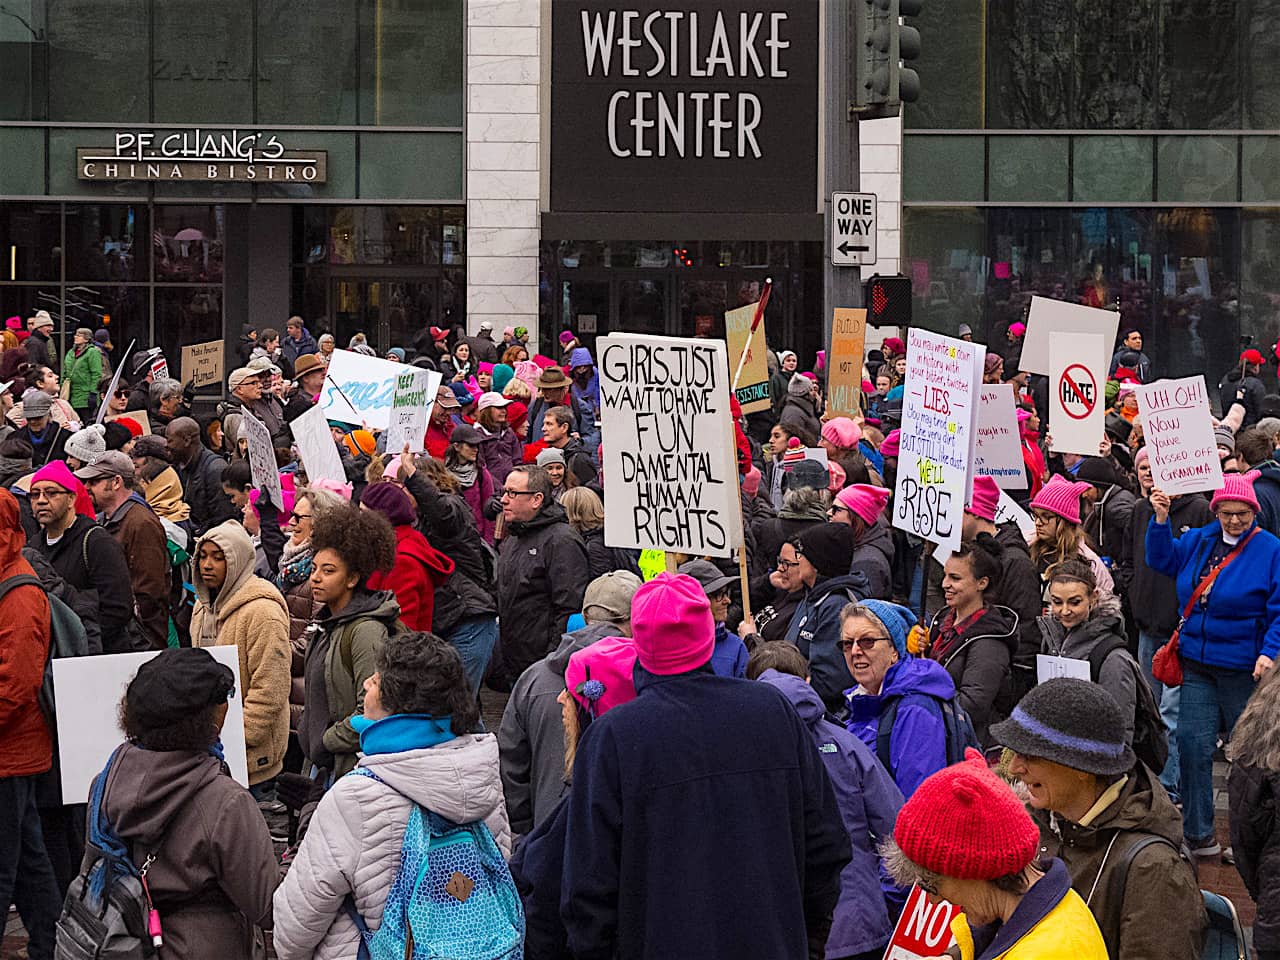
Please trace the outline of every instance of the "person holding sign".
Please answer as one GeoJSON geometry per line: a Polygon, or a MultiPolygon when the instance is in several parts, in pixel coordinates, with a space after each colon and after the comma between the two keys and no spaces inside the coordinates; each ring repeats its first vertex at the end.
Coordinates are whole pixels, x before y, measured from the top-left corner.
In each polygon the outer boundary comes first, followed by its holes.
{"type": "Polygon", "coordinates": [[[1153,570],[1175,578],[1182,619],[1179,630],[1156,658],[1155,677],[1165,683],[1179,678],[1161,667],[1161,654],[1181,665],[1181,702],[1177,733],[1185,837],[1195,856],[1216,856],[1221,848],[1214,837],[1212,765],[1218,730],[1233,728],[1259,679],[1271,670],[1280,650],[1280,541],[1257,524],[1259,505],[1252,485],[1253,475],[1228,474],[1210,502],[1217,521],[1174,537],[1169,521],[1170,497],[1157,487],[1150,496],[1154,513],[1146,531],[1146,558],[1153,570]]]}
{"type": "Polygon", "coordinates": [[[889,873],[902,885],[917,885],[928,894],[959,906],[964,912],[952,920],[951,929],[962,960],[998,957],[1002,960],[1108,960],[1105,942],[1083,899],[1072,888],[1072,880],[1061,859],[1038,860],[1040,837],[1037,827],[1009,786],[992,773],[977,750],[970,750],[965,760],[930,776],[900,810],[885,857],[889,873]]]}

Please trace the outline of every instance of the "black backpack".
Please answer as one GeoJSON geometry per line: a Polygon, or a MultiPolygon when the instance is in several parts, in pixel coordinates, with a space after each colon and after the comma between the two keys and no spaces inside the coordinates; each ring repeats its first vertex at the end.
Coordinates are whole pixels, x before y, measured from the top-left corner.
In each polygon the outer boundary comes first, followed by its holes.
{"type": "MultiPolygon", "coordinates": [[[[941,719],[945,729],[946,738],[946,766],[964,761],[966,748],[981,749],[972,723],[966,712],[954,699],[943,699],[927,694],[907,694],[916,697],[941,719]]],[[[887,702],[880,716],[877,730],[876,755],[884,769],[892,775],[892,768],[890,762],[892,733],[899,707],[905,695],[893,695],[886,698],[887,702]]]]}
{"type": "MultiPolygon", "coordinates": [[[[1133,741],[1133,749],[1138,759],[1158,775],[1165,765],[1169,756],[1168,731],[1162,719],[1149,684],[1135,662],[1129,657],[1130,666],[1135,675],[1136,700],[1133,741]]],[[[1106,660],[1114,650],[1127,649],[1124,641],[1115,637],[1096,646],[1089,656],[1090,676],[1094,683],[1098,683],[1101,669],[1106,660]]]]}

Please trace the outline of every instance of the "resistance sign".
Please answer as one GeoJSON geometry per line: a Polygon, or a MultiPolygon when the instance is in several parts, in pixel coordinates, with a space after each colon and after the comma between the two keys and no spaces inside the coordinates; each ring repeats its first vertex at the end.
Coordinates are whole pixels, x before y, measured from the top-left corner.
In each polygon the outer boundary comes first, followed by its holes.
{"type": "Polygon", "coordinates": [[[597,340],[602,413],[605,486],[605,538],[608,546],[681,552],[697,556],[728,557],[741,542],[740,492],[729,404],[730,385],[725,343],[718,341],[617,334],[597,340]]]}
{"type": "Polygon", "coordinates": [[[908,331],[906,386],[902,416],[901,449],[894,500],[893,526],[938,544],[946,553],[958,548],[975,444],[974,425],[985,349],[980,345],[913,328],[908,331]]]}

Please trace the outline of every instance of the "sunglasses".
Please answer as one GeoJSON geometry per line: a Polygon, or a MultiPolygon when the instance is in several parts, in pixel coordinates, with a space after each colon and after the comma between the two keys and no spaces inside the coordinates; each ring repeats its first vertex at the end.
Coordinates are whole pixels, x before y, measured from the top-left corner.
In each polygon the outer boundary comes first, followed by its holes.
{"type": "Polygon", "coordinates": [[[119,388],[114,393],[115,398],[127,398],[130,394],[130,390],[127,388],[119,388]]]}
{"type": "Polygon", "coordinates": [[[839,644],[841,650],[845,652],[850,651],[855,645],[865,652],[872,650],[876,644],[883,640],[890,640],[886,635],[879,637],[865,637],[852,640],[841,640],[839,644]]]}
{"type": "Polygon", "coordinates": [[[305,514],[299,514],[296,510],[289,513],[289,518],[295,522],[300,522],[303,520],[308,520],[312,518],[312,514],[309,513],[305,514]]]}

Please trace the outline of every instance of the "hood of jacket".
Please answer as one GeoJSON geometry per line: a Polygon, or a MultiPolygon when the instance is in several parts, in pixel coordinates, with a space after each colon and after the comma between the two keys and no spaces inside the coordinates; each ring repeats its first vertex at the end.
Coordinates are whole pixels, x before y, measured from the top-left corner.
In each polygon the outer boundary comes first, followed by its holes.
{"type": "Polygon", "coordinates": [[[1112,594],[1101,598],[1088,619],[1069,633],[1053,615],[1042,616],[1037,620],[1041,633],[1051,651],[1056,651],[1056,655],[1085,659],[1098,643],[1106,637],[1113,635],[1125,638],[1125,627],[1120,600],[1112,594]]]}
{"type": "Polygon", "coordinates": [[[826,522],[828,508],[822,491],[807,487],[789,490],[784,495],[783,502],[776,515],[780,519],[784,519],[826,522]]]}
{"type": "Polygon", "coordinates": [[[144,496],[156,512],[172,519],[183,520],[189,516],[190,507],[183,499],[183,489],[177,473],[172,466],[166,466],[155,478],[145,485],[144,496]]]}
{"type": "Polygon", "coordinates": [[[410,556],[422,563],[434,587],[438,587],[454,572],[455,566],[453,560],[430,544],[426,537],[413,527],[403,525],[395,528],[397,552],[410,556]]]}
{"type": "Polygon", "coordinates": [[[1262,462],[1251,469],[1258,471],[1260,475],[1260,479],[1267,479],[1280,485],[1280,465],[1273,459],[1262,462]]]}
{"type": "Polygon", "coordinates": [[[515,535],[525,536],[538,531],[546,529],[559,523],[567,523],[567,516],[563,508],[557,502],[551,501],[544,505],[538,514],[528,521],[515,521],[510,524],[510,528],[515,535]]]}
{"type": "Polygon", "coordinates": [[[358,590],[344,609],[336,614],[331,614],[326,607],[322,608],[319,618],[326,629],[331,630],[342,624],[361,617],[371,617],[385,622],[390,633],[400,615],[400,608],[393,593],[388,590],[369,591],[365,590],[358,590]]]}
{"type": "MultiPolygon", "coordinates": [[[[966,629],[960,641],[952,651],[948,651],[946,658],[948,661],[972,642],[980,638],[992,638],[1003,642],[1013,654],[1017,652],[1019,619],[1015,611],[1005,606],[993,604],[985,609],[977,621],[966,629]]],[[[935,614],[930,626],[930,633],[933,634],[941,625],[948,608],[944,607],[935,614]]]]}
{"type": "Polygon", "coordinates": [[[152,751],[126,743],[119,751],[112,766],[111,777],[105,796],[105,807],[108,819],[122,840],[146,845],[160,840],[170,822],[201,790],[224,774],[222,762],[210,753],[190,751],[152,751]]]}
{"type": "Polygon", "coordinates": [[[253,543],[241,525],[235,521],[227,521],[206,532],[196,543],[192,552],[196,565],[194,588],[198,600],[215,611],[220,619],[234,607],[245,601],[237,596],[253,580],[256,558],[253,543]],[[201,546],[210,541],[219,548],[225,557],[227,567],[225,580],[215,599],[199,574],[198,565],[201,546]]]}
{"type": "Polygon", "coordinates": [[[933,696],[944,700],[951,699],[956,693],[954,681],[943,666],[930,659],[907,656],[889,668],[886,674],[879,694],[870,694],[863,692],[861,687],[856,687],[849,691],[846,700],[852,719],[865,719],[879,715],[885,699],[891,696],[903,696],[914,693],[933,696]]]}
{"type": "Polygon", "coordinates": [[[563,635],[560,643],[556,649],[545,658],[549,667],[561,677],[565,676],[571,655],[591,644],[607,637],[617,636],[621,634],[617,624],[609,622],[590,623],[580,629],[563,635]]]}
{"type": "Polygon", "coordinates": [[[870,548],[874,549],[883,554],[888,561],[892,562],[894,551],[890,526],[883,513],[878,516],[873,524],[867,526],[861,538],[855,545],[855,551],[870,548]]]}
{"type": "Polygon", "coordinates": [[[1068,842],[1087,849],[1104,846],[1109,843],[1116,830],[1122,830],[1155,834],[1168,840],[1178,848],[1183,842],[1182,817],[1164,789],[1153,786],[1151,772],[1139,763],[1128,775],[1128,779],[1116,800],[1087,827],[1072,823],[1046,810],[1030,810],[1034,819],[1068,842]]]}
{"type": "Polygon", "coordinates": [[[497,739],[493,734],[465,735],[432,747],[363,757],[360,763],[393,789],[414,802],[456,823],[468,823],[486,819],[503,801],[497,739]]]}
{"type": "Polygon", "coordinates": [[[758,679],[775,687],[787,698],[806,725],[811,728],[824,718],[826,710],[822,700],[814,688],[803,679],[790,674],[780,673],[772,668],[763,672],[758,679]]]}
{"type": "Polygon", "coordinates": [[[860,598],[868,597],[870,593],[868,579],[865,574],[860,571],[818,580],[805,596],[805,603],[815,603],[832,594],[843,594],[847,591],[852,591],[854,595],[860,598]]]}

